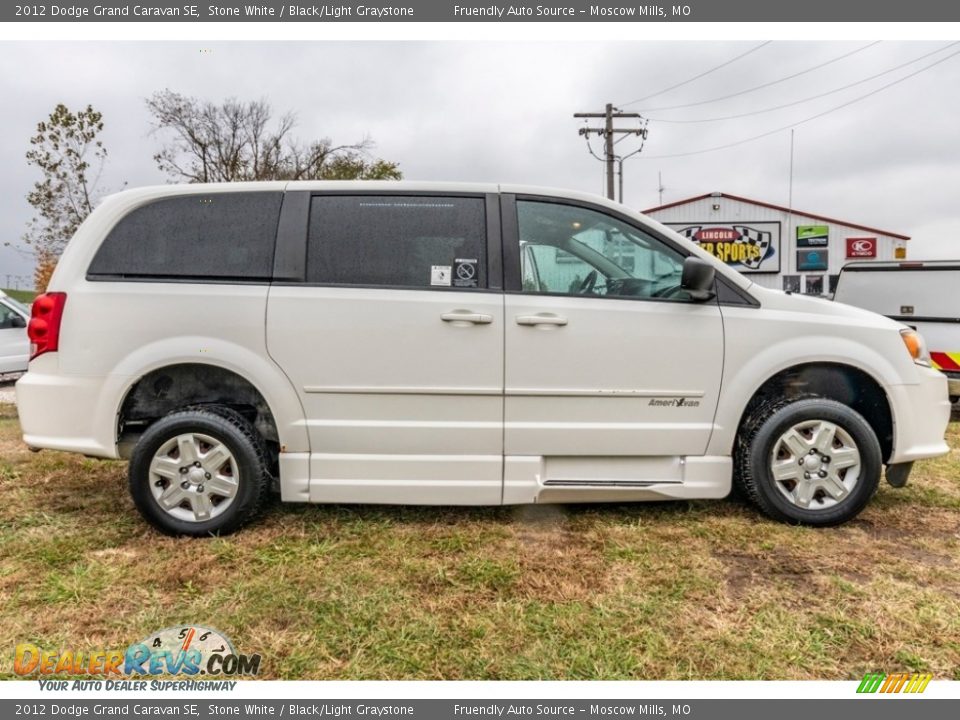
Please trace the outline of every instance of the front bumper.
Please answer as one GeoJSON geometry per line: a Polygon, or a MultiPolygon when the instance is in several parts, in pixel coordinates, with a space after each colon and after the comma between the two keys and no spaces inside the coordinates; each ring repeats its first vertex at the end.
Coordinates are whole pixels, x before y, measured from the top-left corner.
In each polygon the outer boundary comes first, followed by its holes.
{"type": "Polygon", "coordinates": [[[916,366],[919,382],[915,384],[889,386],[887,390],[890,399],[894,425],[893,452],[886,464],[894,465],[943,455],[950,451],[944,437],[950,419],[951,409],[947,385],[947,378],[937,370],[916,366]]]}

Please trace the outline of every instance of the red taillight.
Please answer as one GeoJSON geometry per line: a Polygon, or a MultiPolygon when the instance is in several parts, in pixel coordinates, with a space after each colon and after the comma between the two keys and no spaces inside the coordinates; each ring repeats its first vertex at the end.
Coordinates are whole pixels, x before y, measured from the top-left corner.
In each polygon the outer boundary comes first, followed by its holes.
{"type": "Polygon", "coordinates": [[[51,292],[39,296],[33,301],[31,317],[27,330],[31,345],[31,360],[44,353],[58,350],[59,335],[62,316],[67,296],[62,292],[51,292]]]}

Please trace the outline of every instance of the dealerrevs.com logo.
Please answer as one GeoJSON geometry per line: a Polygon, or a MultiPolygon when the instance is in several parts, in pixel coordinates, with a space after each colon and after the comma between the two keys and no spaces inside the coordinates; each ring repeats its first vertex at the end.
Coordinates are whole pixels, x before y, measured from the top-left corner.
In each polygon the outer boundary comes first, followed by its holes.
{"type": "Polygon", "coordinates": [[[158,676],[220,677],[255,676],[259,673],[261,658],[259,654],[239,654],[226,636],[211,628],[195,625],[186,625],[163,629],[124,649],[64,649],[56,651],[45,650],[32,643],[20,643],[15,647],[14,672],[19,675],[85,675],[108,678],[158,676]]]}

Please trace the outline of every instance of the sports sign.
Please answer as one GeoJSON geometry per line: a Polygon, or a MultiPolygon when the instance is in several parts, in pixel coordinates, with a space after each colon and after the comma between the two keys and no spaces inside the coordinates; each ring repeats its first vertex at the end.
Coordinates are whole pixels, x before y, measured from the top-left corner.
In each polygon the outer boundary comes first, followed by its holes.
{"type": "Polygon", "coordinates": [[[873,237],[859,237],[861,238],[848,237],[846,240],[846,258],[877,258],[877,238],[873,237]]]}
{"type": "Polygon", "coordinates": [[[668,223],[667,225],[683,236],[697,243],[700,247],[725,263],[741,272],[775,273],[780,271],[780,250],[781,228],[779,221],[756,223],[668,223]]]}

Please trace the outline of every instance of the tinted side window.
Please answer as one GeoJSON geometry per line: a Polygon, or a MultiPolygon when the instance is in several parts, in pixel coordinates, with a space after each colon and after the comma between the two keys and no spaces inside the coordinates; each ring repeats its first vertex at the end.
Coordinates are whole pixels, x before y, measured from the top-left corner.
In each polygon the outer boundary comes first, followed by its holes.
{"type": "Polygon", "coordinates": [[[278,192],[255,192],[181,196],[162,199],[136,209],[120,220],[103,242],[88,270],[88,276],[97,277],[167,278],[174,279],[269,280],[272,274],[273,254],[282,195],[278,192]]]}
{"type": "Polygon", "coordinates": [[[307,280],[314,283],[419,288],[481,288],[486,286],[485,251],[485,207],[483,198],[392,196],[317,196],[312,199],[309,226],[307,280]]]}

